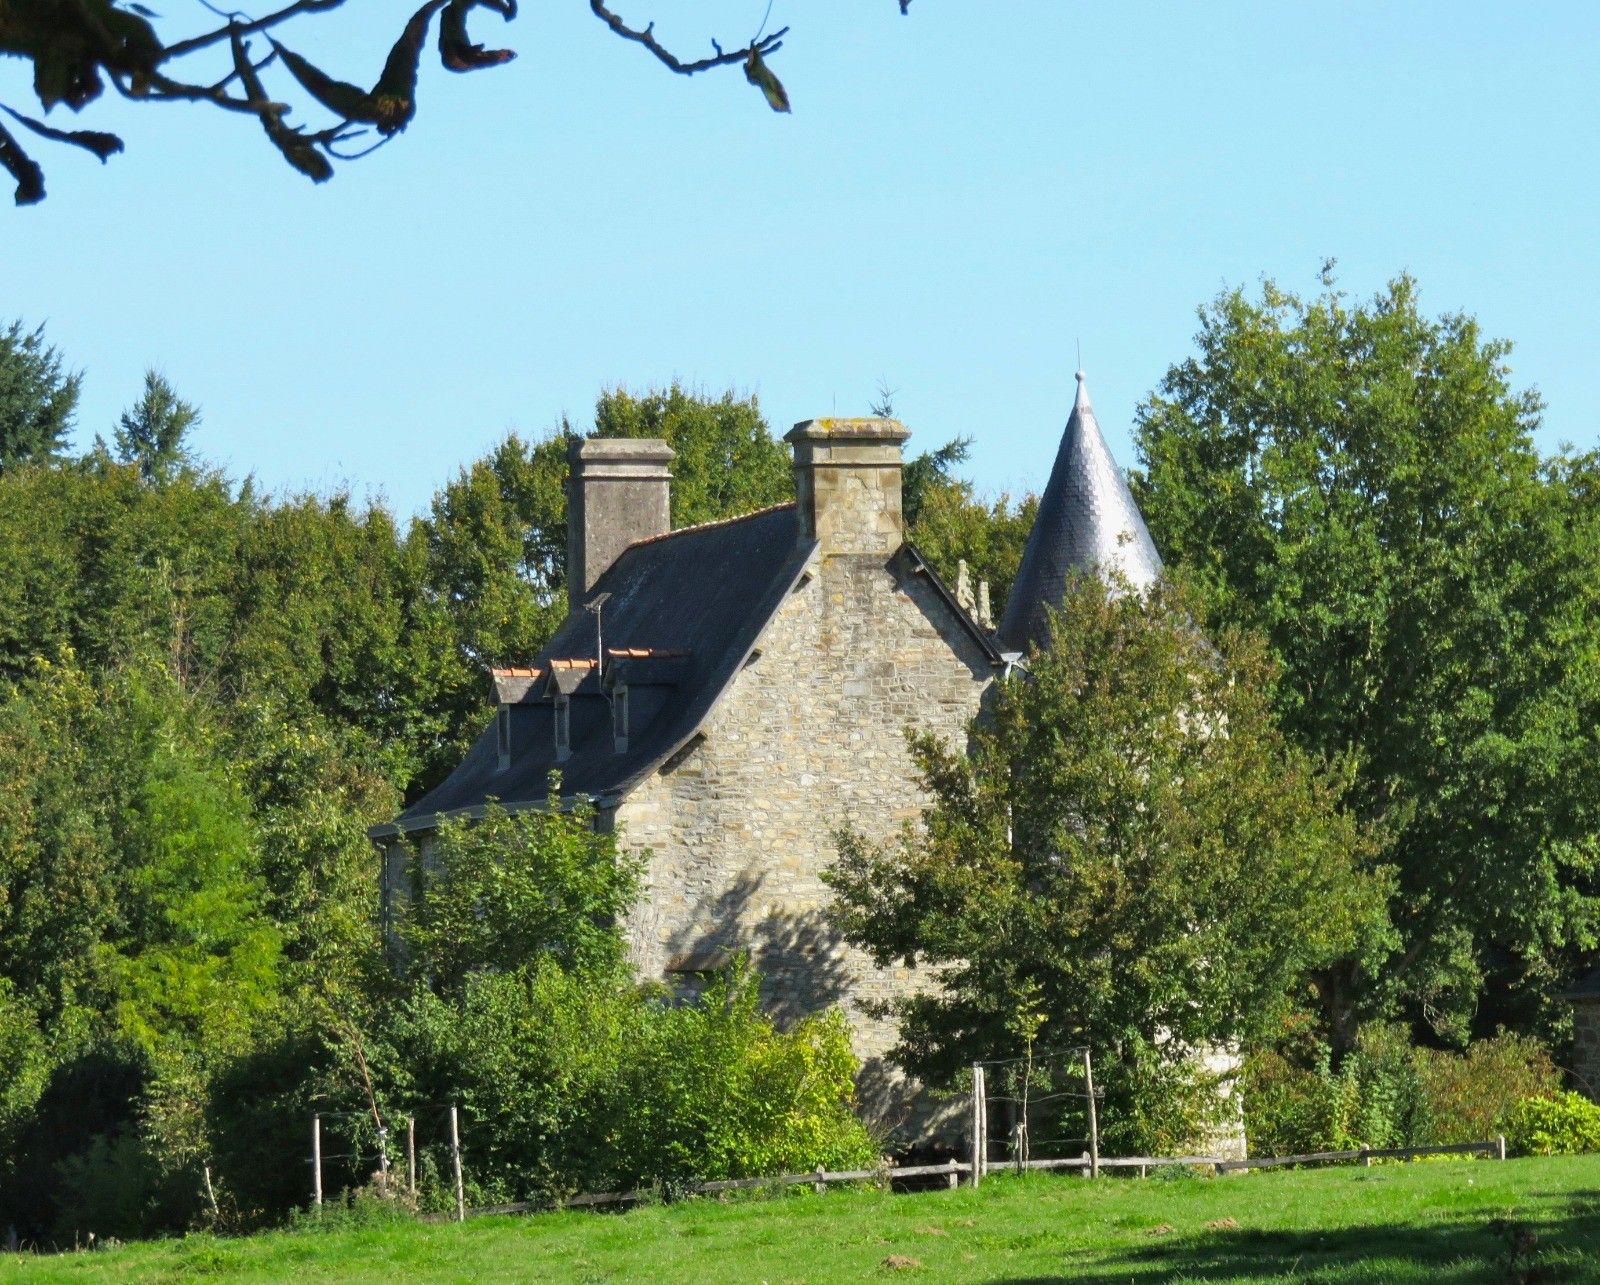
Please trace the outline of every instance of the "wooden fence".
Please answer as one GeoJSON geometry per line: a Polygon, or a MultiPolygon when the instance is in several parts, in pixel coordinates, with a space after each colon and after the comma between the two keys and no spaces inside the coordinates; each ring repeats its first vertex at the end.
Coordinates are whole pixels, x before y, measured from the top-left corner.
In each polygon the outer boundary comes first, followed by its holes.
{"type": "Polygon", "coordinates": [[[1411,1159],[1439,1155],[1485,1154],[1500,1160],[1506,1160],[1506,1140],[1502,1135],[1489,1141],[1434,1145],[1409,1148],[1366,1148],[1348,1151],[1327,1152],[1287,1157],[1265,1157],[1216,1161],[1216,1169],[1221,1173],[1294,1164],[1359,1162],[1369,1166],[1374,1159],[1411,1159]]]}
{"type": "MultiPolygon", "coordinates": [[[[1199,1155],[1167,1157],[1099,1157],[1097,1167],[1092,1156],[1004,1162],[985,1167],[987,1172],[1017,1171],[1076,1170],[1086,1177],[1095,1171],[1136,1171],[1141,1178],[1154,1168],[1177,1166],[1212,1169],[1216,1174],[1302,1164],[1370,1163],[1378,1159],[1410,1159],[1438,1155],[1484,1155],[1502,1160],[1507,1156],[1504,1136],[1488,1141],[1403,1148],[1376,1148],[1241,1159],[1199,1155]]],[[[973,1168],[970,1162],[950,1161],[934,1165],[887,1166],[871,1169],[832,1172],[823,1170],[767,1177],[709,1181],[685,1186],[685,1194],[710,1195],[742,1190],[778,1189],[810,1184],[819,1195],[831,1184],[871,1182],[884,1189],[903,1179],[946,1178],[946,1188],[957,1188],[963,1175],[971,1176],[973,1168]]],[[[580,1209],[632,1204],[656,1198],[650,1189],[638,1189],[621,1192],[582,1194],[562,1202],[561,1208],[580,1209]]],[[[551,1208],[548,1202],[515,1202],[462,1210],[456,1217],[537,1212],[551,1208]]]]}
{"type": "MultiPolygon", "coordinates": [[[[1376,1159],[1415,1159],[1429,1156],[1483,1154],[1503,1161],[1506,1157],[1506,1139],[1501,1136],[1493,1140],[1455,1144],[1443,1144],[1404,1148],[1375,1148],[1238,1159],[1200,1155],[1169,1157],[1146,1157],[1098,1158],[1098,1169],[1137,1170],[1142,1178],[1149,1169],[1166,1166],[1209,1167],[1219,1174],[1245,1171],[1250,1169],[1326,1163],[1360,1163],[1368,1166],[1376,1159]]],[[[1094,1172],[1092,1157],[1086,1153],[1078,1157],[987,1163],[981,1168],[984,1174],[1009,1170],[1076,1170],[1086,1177],[1094,1172]]]]}

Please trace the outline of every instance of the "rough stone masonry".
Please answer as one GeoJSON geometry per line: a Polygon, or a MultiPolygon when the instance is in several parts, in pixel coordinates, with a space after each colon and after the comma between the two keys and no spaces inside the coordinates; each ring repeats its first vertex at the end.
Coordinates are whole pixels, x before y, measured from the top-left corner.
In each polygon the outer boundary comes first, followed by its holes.
{"type": "MultiPolygon", "coordinates": [[[[1078,395],[998,633],[974,612],[971,592],[952,594],[905,537],[901,495],[905,428],[893,419],[812,419],[791,431],[797,502],[700,527],[668,531],[671,450],[661,441],[595,439],[573,443],[569,486],[569,617],[529,664],[493,671],[494,717],[450,777],[372,837],[427,836],[443,817],[479,817],[493,801],[511,811],[546,807],[551,773],[559,770],[563,798],[588,797],[629,848],[648,851],[644,895],[626,926],[633,961],[642,976],[663,978],[690,992],[737,952],[748,952],[764,979],[764,1001],[782,1019],[842,1006],[863,1064],[862,1105],[905,1138],[927,1131],[936,1107],[885,1062],[896,1035],[880,1004],[928,982],[904,969],[883,969],[841,942],[829,922],[823,873],[836,857],[836,833],[845,825],[876,841],[891,840],[923,807],[905,733],[928,730],[960,746],[993,683],[1028,645],[1047,645],[1042,622],[1073,570],[1094,570],[1138,587],[1160,575],[1160,559],[1100,431],[1080,376],[1078,395]]],[[[386,860],[385,898],[405,896],[402,862],[386,860]]]]}

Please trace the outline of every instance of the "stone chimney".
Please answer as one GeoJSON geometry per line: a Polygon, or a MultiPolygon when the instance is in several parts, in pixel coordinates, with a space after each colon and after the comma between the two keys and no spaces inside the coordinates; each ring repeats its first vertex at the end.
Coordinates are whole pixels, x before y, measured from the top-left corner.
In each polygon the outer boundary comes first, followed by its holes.
{"type": "Polygon", "coordinates": [[[570,608],[577,611],[587,599],[595,582],[629,544],[670,530],[670,463],[674,453],[664,440],[600,438],[575,440],[569,451],[567,570],[570,608]]]}
{"type": "Polygon", "coordinates": [[[902,445],[910,434],[898,420],[884,418],[828,418],[800,422],[784,438],[792,444],[801,540],[818,540],[823,556],[846,554],[884,556],[894,553],[905,540],[902,501],[902,445]]]}

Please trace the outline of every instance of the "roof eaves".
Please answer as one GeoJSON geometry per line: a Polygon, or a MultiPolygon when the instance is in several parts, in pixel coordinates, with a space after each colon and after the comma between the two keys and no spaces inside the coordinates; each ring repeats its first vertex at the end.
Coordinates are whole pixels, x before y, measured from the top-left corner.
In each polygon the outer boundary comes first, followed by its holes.
{"type": "MultiPolygon", "coordinates": [[[[374,842],[401,837],[411,834],[436,830],[442,822],[456,820],[483,820],[493,808],[510,815],[545,812],[549,810],[549,798],[517,802],[503,802],[499,800],[407,818],[369,827],[366,832],[368,838],[374,842]]],[[[617,795],[591,796],[574,794],[560,796],[559,801],[561,811],[567,810],[582,800],[603,808],[613,805],[617,795]]]]}

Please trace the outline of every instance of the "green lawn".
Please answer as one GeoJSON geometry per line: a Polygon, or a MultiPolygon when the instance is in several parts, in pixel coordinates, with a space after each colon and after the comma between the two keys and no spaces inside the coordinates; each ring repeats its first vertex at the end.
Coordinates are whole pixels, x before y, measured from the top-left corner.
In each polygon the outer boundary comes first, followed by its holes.
{"type": "Polygon", "coordinates": [[[391,1281],[825,1281],[886,1278],[937,1281],[1317,1281],[1600,1281],[1600,1156],[1501,1162],[1478,1160],[1294,1172],[1271,1171],[1216,1179],[1109,1179],[1094,1184],[1069,1176],[994,1177],[982,1189],[905,1195],[839,1190],[724,1203],[702,1200],[614,1215],[571,1213],[475,1219],[464,1225],[411,1223],[270,1234],[235,1240],[194,1237],[60,1257],[6,1258],[0,1276],[26,1282],[102,1279],[145,1283],[209,1276],[256,1281],[319,1279],[391,1281]]]}

